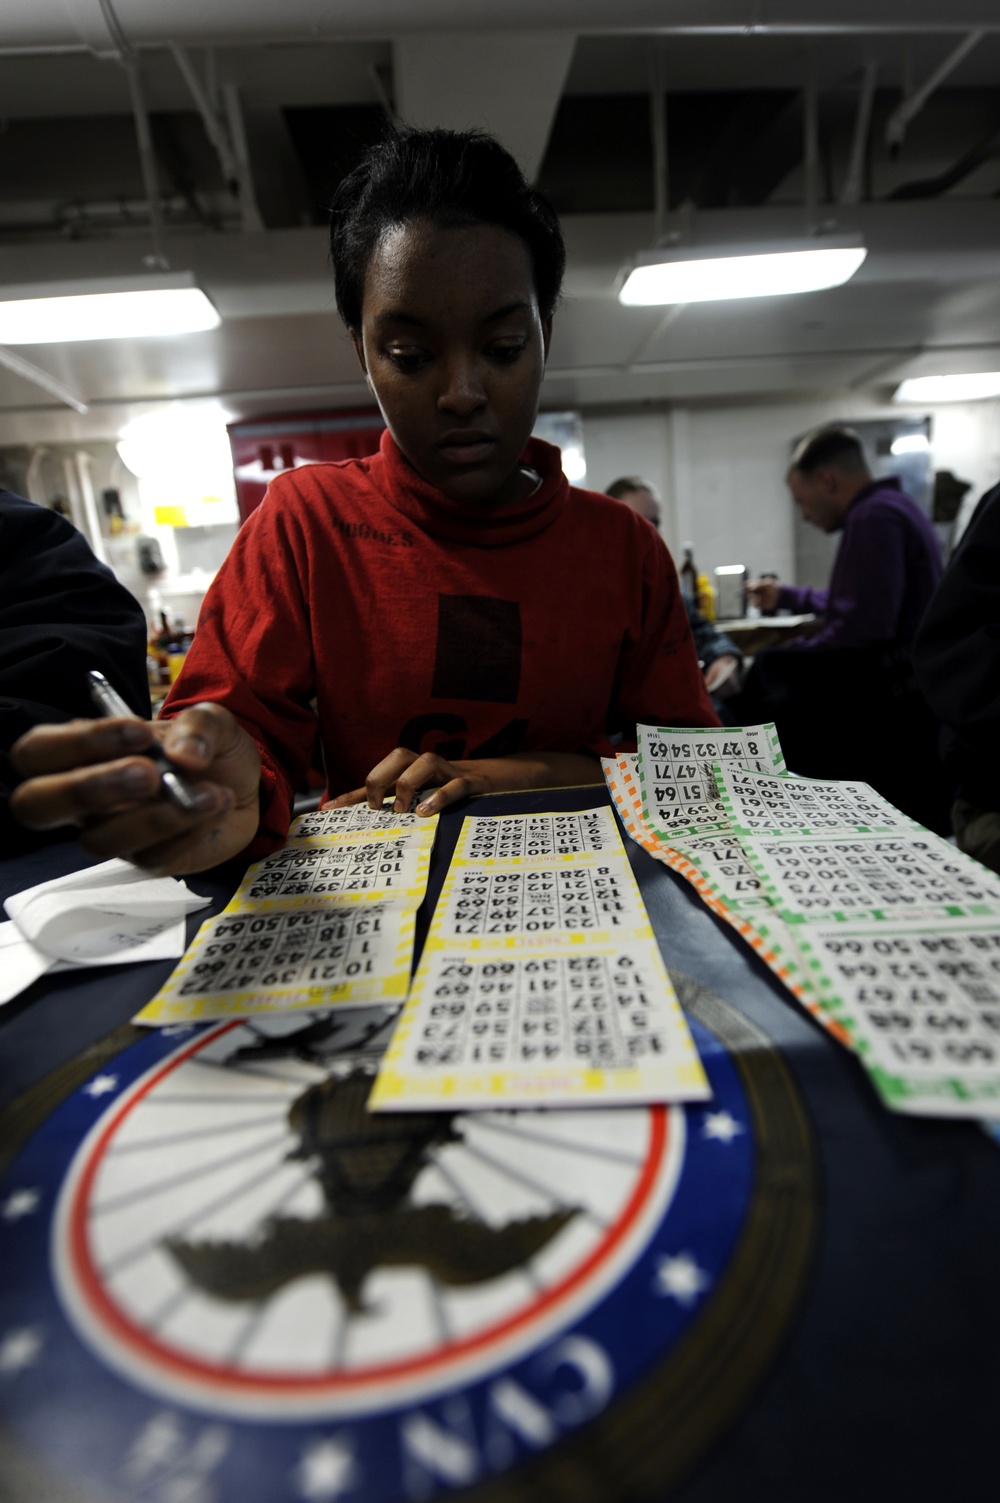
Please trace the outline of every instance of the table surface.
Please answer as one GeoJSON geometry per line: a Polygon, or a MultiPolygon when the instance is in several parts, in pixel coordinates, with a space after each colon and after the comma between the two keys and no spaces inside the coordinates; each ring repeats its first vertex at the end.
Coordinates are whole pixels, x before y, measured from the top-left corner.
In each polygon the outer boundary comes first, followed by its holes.
{"type": "MultiPolygon", "coordinates": [[[[1000,1148],[977,1124],[902,1117],[884,1111],[856,1060],[812,1023],[743,942],[704,907],[687,884],[626,839],[628,853],[666,962],[724,999],[774,1043],[791,1070],[817,1136],[822,1187],[818,1251],[798,1313],[778,1358],[742,1413],[696,1468],[669,1496],[683,1502],[843,1503],[844,1498],[925,1500],[962,1487],[997,1492],[992,1431],[1000,1398],[1000,1148]]],[[[0,1107],[133,1016],[170,974],[170,961],[44,977],[0,1012],[0,1107]]],[[[464,813],[495,814],[583,808],[608,801],[602,790],[591,788],[480,799],[442,817],[418,934],[421,944],[464,813]]],[[[77,845],[63,843],[0,864],[0,898],[88,863],[77,845]]],[[[240,869],[234,866],[187,880],[221,909],[235,888],[240,869]]],[[[28,1501],[0,1479],[0,1500],[28,1501]]],[[[189,919],[192,934],[209,910],[189,919]]]]}

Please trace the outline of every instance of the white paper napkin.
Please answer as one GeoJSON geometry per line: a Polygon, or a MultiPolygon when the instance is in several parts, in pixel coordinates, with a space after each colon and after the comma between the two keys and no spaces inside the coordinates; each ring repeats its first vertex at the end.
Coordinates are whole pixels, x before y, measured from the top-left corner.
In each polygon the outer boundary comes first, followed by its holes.
{"type": "Polygon", "coordinates": [[[126,861],[114,860],[37,885],[7,899],[4,906],[11,922],[0,926],[0,1002],[7,1001],[50,969],[181,957],[185,948],[185,915],[207,905],[209,901],[171,877],[152,877],[126,861]]]}

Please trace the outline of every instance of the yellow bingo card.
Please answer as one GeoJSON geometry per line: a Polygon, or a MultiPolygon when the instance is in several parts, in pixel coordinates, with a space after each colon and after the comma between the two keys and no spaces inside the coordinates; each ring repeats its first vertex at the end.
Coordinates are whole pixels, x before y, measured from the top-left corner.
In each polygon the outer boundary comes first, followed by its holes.
{"type": "Polygon", "coordinates": [[[610,808],[575,813],[466,818],[409,998],[385,1056],[368,1106],[375,1111],[628,1103],[705,1099],[710,1093],[698,1055],[664,966],[610,808]]]}
{"type": "Polygon", "coordinates": [[[423,899],[437,820],[358,807],[306,814],[293,824],[285,847],[251,866],[225,912],[202,925],[194,942],[162,990],[135,1019],[137,1023],[159,1025],[280,1011],[403,1000],[408,989],[417,908],[423,899]]]}

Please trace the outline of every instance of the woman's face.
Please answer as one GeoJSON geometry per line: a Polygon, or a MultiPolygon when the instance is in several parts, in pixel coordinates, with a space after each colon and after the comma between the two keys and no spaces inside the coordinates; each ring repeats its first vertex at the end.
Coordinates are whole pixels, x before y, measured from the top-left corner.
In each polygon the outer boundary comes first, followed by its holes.
{"type": "Polygon", "coordinates": [[[498,504],[518,498],[528,488],[517,462],[534,424],[552,321],[540,319],[528,249],[518,237],[496,226],[481,224],[445,228],[426,220],[414,220],[391,229],[376,248],[366,271],[361,333],[353,335],[357,352],[393,438],[416,472],[451,499],[471,504],[498,504]]]}

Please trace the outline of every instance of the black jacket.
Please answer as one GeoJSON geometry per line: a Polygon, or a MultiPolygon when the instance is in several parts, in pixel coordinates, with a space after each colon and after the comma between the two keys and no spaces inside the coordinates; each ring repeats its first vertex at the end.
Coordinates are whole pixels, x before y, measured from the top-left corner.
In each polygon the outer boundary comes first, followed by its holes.
{"type": "Polygon", "coordinates": [[[918,632],[912,650],[917,679],[931,707],[952,733],[946,760],[959,777],[959,793],[981,809],[1000,809],[1000,484],[984,495],[950,562],[918,632]]]}
{"type": "Polygon", "coordinates": [[[7,755],[14,742],[33,725],[95,715],[84,678],[88,669],[101,670],[138,716],[149,717],[150,705],[145,662],[147,630],[142,608],[105,565],[97,560],[83,536],[64,517],[0,489],[0,855],[8,855],[38,840],[13,822],[7,808],[9,793],[18,780],[7,755]]]}

